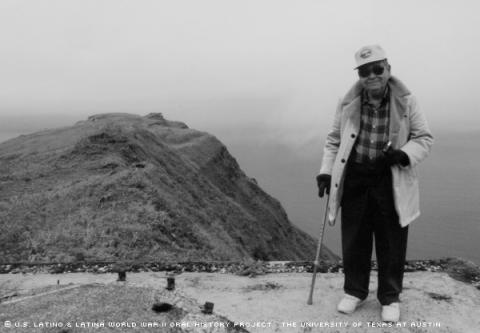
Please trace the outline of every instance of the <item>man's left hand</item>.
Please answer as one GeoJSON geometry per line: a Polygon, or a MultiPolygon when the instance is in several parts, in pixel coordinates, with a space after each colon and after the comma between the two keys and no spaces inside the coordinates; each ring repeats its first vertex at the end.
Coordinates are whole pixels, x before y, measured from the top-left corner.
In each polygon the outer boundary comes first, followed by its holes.
{"type": "Polygon", "coordinates": [[[407,166],[411,163],[410,162],[408,155],[403,151],[399,149],[389,149],[385,154],[387,162],[390,166],[395,165],[407,166]]]}

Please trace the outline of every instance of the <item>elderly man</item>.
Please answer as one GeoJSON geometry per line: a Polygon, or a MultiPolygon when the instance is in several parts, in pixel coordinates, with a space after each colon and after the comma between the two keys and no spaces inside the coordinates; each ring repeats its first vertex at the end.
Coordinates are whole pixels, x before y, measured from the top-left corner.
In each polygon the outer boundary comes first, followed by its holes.
{"type": "Polygon", "coordinates": [[[345,278],[344,285],[345,295],[336,308],[343,313],[351,313],[367,298],[371,267],[372,245],[374,236],[378,270],[378,284],[377,297],[382,307],[382,320],[395,323],[400,318],[399,295],[401,293],[407,244],[408,225],[419,216],[419,193],[416,167],[429,153],[433,139],[425,118],[414,97],[402,82],[393,76],[384,50],[379,45],[363,46],[355,55],[359,79],[338,104],[332,128],[326,139],[321,167],[317,180],[320,198],[325,193],[329,194],[328,219],[333,222],[341,206],[341,221],[342,251],[345,278]]]}

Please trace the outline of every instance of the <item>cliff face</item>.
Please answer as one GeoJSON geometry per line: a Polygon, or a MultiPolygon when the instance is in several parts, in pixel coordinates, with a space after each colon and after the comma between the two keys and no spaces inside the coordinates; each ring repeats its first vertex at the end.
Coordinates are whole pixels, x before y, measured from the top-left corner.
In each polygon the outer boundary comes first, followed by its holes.
{"type": "MultiPolygon", "coordinates": [[[[316,246],[314,239],[292,226],[279,202],[267,194],[251,179],[246,176],[223,144],[212,135],[188,128],[184,123],[165,120],[161,114],[151,114],[144,117],[127,114],[104,114],[91,117],[70,127],[48,130],[16,138],[0,144],[0,257],[5,261],[28,260],[56,260],[60,261],[120,259],[169,260],[236,260],[250,258],[276,260],[313,260],[316,246]]],[[[324,259],[335,259],[334,255],[325,248],[324,259]]]]}

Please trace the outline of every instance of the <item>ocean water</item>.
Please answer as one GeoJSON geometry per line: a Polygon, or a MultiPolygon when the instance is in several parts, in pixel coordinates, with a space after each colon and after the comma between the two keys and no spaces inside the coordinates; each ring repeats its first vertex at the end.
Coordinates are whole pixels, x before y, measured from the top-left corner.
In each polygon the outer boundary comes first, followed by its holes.
{"type": "MultiPolygon", "coordinates": [[[[480,264],[480,157],[477,145],[480,140],[480,133],[435,133],[436,141],[431,154],[419,167],[420,186],[421,216],[410,225],[407,259],[420,259],[450,257],[461,257],[480,264]]],[[[301,229],[313,235],[319,235],[325,202],[317,197],[314,177],[318,170],[321,157],[322,139],[316,148],[311,146],[293,149],[287,145],[273,144],[254,145],[243,143],[231,143],[228,147],[248,176],[256,178],[260,186],[270,194],[280,200],[292,222],[301,229]]],[[[340,256],[341,251],[340,232],[340,221],[333,227],[327,226],[324,244],[340,256]]]]}

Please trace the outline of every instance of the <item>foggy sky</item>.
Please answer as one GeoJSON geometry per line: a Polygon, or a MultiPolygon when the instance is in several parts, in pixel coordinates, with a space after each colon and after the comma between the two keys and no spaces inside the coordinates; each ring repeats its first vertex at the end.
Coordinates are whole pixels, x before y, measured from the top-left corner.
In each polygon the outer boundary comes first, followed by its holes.
{"type": "Polygon", "coordinates": [[[127,1],[114,0],[50,1],[0,0],[0,141],[21,131],[31,132],[38,129],[73,123],[95,113],[112,112],[148,113],[161,112],[169,119],[185,121],[191,127],[206,130],[234,129],[240,134],[245,127],[258,132],[283,133],[282,139],[305,141],[317,133],[326,131],[330,125],[337,101],[356,80],[353,53],[364,44],[379,43],[386,51],[394,74],[406,83],[419,100],[433,129],[473,130],[478,127],[480,117],[476,100],[477,78],[480,73],[480,22],[477,17],[480,7],[477,1],[301,1],[257,0],[227,1],[223,0],[127,1]]]}

